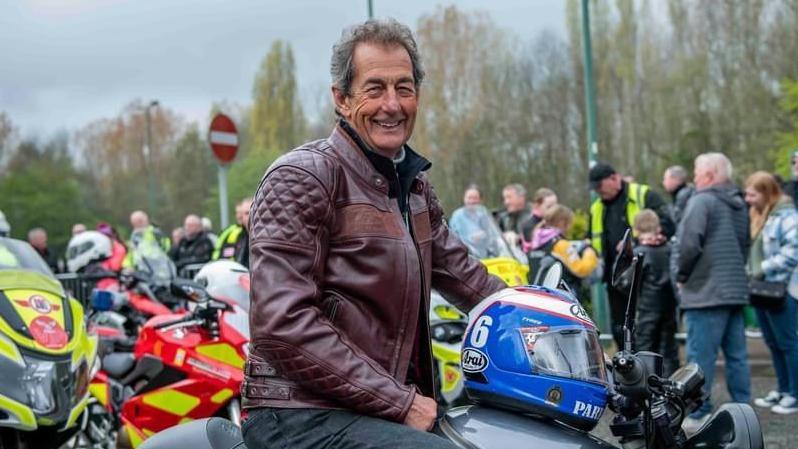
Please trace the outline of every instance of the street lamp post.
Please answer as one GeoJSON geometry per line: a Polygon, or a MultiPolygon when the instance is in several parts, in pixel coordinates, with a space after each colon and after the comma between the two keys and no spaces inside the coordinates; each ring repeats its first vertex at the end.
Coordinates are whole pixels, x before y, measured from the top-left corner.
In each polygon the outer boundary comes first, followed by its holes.
{"type": "MultiPolygon", "coordinates": [[[[598,151],[596,118],[595,85],[593,76],[592,55],[592,48],[590,26],[589,0],[582,0],[583,62],[584,74],[585,108],[587,120],[587,142],[588,168],[592,168],[597,161],[598,151]]],[[[600,282],[591,284],[591,300],[593,307],[593,315],[601,331],[609,335],[611,330],[609,311],[606,295],[606,286],[600,282]]],[[[591,204],[596,198],[596,193],[591,191],[591,204]]],[[[604,267],[606,271],[612,267],[604,267]]]]}
{"type": "Polygon", "coordinates": [[[146,135],[145,145],[143,150],[145,158],[145,162],[147,173],[147,190],[148,212],[152,217],[157,215],[155,194],[154,177],[153,178],[152,150],[151,112],[150,114],[150,109],[159,105],[158,100],[153,100],[145,107],[146,135]]]}
{"type": "Polygon", "coordinates": [[[374,17],[373,0],[367,0],[368,8],[368,15],[369,19],[373,19],[374,17]]]}

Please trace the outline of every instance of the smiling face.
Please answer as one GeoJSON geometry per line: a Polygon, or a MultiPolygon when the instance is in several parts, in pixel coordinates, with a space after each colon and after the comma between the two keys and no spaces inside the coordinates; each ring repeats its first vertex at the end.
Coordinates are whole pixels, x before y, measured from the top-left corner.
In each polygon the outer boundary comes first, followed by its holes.
{"type": "Polygon", "coordinates": [[[412,134],[417,110],[418,94],[413,76],[413,66],[408,52],[401,46],[387,46],[369,43],[360,43],[355,48],[353,55],[354,74],[351,86],[351,91],[348,95],[337,87],[333,87],[333,94],[337,109],[363,140],[371,149],[389,158],[395,157],[412,134]]]}

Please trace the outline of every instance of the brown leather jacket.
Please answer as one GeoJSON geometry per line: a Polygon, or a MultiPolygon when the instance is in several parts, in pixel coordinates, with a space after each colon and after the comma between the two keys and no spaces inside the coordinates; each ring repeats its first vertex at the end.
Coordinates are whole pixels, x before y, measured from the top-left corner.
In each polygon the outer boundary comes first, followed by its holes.
{"type": "Polygon", "coordinates": [[[408,218],[403,217],[396,198],[389,198],[389,180],[379,172],[340,124],[328,139],[312,142],[285,154],[270,167],[260,185],[251,210],[251,342],[242,393],[244,407],[341,408],[402,423],[418,388],[425,396],[434,396],[428,321],[430,286],[434,286],[460,309],[469,310],[482,299],[506,286],[488,272],[449,231],[443,219],[443,212],[425,174],[419,173],[410,186],[408,218]]]}

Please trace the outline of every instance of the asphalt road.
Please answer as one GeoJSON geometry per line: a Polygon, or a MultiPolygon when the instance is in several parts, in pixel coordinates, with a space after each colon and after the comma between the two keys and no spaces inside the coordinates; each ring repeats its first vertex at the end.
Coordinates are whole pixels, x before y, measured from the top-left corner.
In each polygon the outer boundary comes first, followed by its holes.
{"type": "MultiPolygon", "coordinates": [[[[766,449],[798,449],[798,413],[788,416],[773,414],[769,410],[754,407],[762,427],[766,449]]],[[[752,390],[754,398],[762,396],[775,387],[776,381],[769,352],[761,339],[748,339],[749,359],[752,370],[752,390]]],[[[730,400],[729,394],[726,390],[725,375],[723,368],[723,361],[719,360],[712,392],[713,403],[717,406],[730,400]]],[[[597,436],[614,444],[618,444],[609,431],[608,425],[612,418],[611,413],[605,413],[598,427],[592,432],[597,436]]]]}

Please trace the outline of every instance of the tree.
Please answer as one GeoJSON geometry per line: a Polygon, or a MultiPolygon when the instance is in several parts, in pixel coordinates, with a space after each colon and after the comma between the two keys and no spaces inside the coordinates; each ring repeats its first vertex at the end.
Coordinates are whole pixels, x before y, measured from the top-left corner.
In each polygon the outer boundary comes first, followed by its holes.
{"type": "MultiPolygon", "coordinates": [[[[276,39],[263,60],[253,85],[253,104],[250,110],[248,132],[240,144],[242,154],[229,170],[229,195],[231,199],[231,205],[243,197],[254,195],[258,183],[268,167],[278,156],[299,145],[305,139],[306,121],[299,99],[295,73],[295,63],[292,49],[289,44],[276,39]]],[[[216,203],[212,199],[209,204],[212,208],[216,203]]]]}
{"type": "Polygon", "coordinates": [[[0,210],[3,210],[12,228],[11,236],[26,240],[28,231],[35,227],[44,227],[49,235],[49,244],[60,252],[66,245],[71,235],[71,224],[78,222],[92,222],[95,218],[84,205],[88,202],[78,174],[73,165],[69,154],[67,134],[59,134],[43,146],[32,140],[23,141],[11,156],[8,165],[8,173],[0,179],[0,210]]]}
{"type": "Polygon", "coordinates": [[[798,81],[786,79],[782,84],[783,95],[779,105],[782,109],[792,121],[790,129],[780,134],[777,143],[777,148],[771,152],[777,168],[777,172],[786,179],[792,178],[792,154],[798,150],[798,81]]]}
{"type": "Polygon", "coordinates": [[[172,221],[173,204],[167,196],[172,184],[184,182],[185,175],[175,176],[167,171],[174,154],[177,142],[185,128],[182,118],[163,106],[150,109],[152,141],[149,158],[145,157],[143,150],[147,134],[144,102],[135,100],[124,107],[119,116],[93,121],[75,134],[78,151],[77,165],[92,181],[92,190],[98,212],[106,221],[127,225],[130,212],[137,209],[146,210],[148,205],[147,192],[148,175],[154,179],[157,210],[148,211],[153,221],[165,227],[175,226],[183,221],[172,221]],[[162,212],[168,217],[168,221],[158,213],[162,212]]]}

